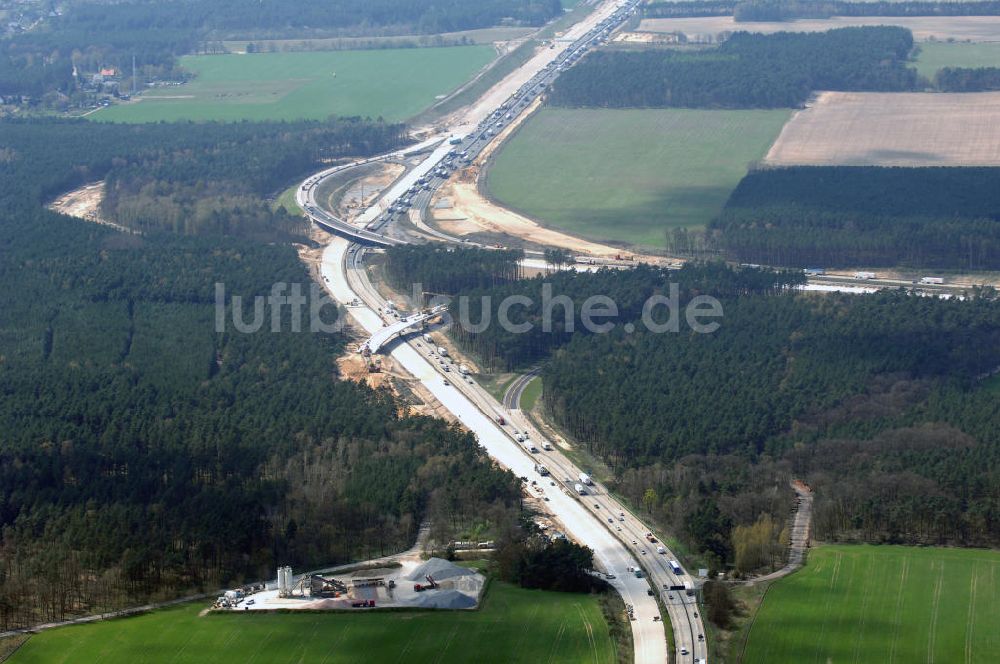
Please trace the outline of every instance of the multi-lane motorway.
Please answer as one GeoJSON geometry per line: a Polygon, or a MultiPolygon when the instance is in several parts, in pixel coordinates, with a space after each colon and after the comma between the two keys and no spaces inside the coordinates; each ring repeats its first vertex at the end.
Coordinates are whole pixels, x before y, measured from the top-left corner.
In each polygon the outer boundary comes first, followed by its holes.
{"type": "MultiPolygon", "coordinates": [[[[418,379],[439,402],[476,434],[480,443],[494,459],[526,480],[527,489],[538,497],[575,539],[594,549],[596,562],[609,576],[609,580],[633,611],[632,630],[636,662],[666,662],[674,655],[681,661],[707,661],[707,646],[701,638],[704,632],[695,602],[682,591],[668,591],[665,587],[683,585],[684,580],[672,571],[666,561],[676,558],[668,551],[657,553],[656,546],[645,539],[646,526],[598,485],[589,486],[587,495],[578,495],[573,486],[581,471],[549,444],[533,455],[516,438],[527,431],[538,446],[545,443],[516,408],[505,408],[476,383],[443,368],[448,365],[435,355],[433,345],[405,339],[387,346],[389,355],[406,371],[418,379]],[[660,600],[665,605],[673,630],[676,648],[669,654],[661,615],[660,600]],[[536,463],[552,468],[550,476],[538,475],[536,463]],[[501,425],[497,420],[502,415],[517,425],[501,425]]],[[[418,148],[431,154],[394,184],[381,199],[351,224],[320,208],[314,194],[322,179],[374,161],[400,158],[418,152],[416,148],[332,168],[308,178],[297,191],[297,201],[316,224],[343,237],[335,239],[324,252],[321,275],[335,298],[347,307],[358,324],[374,336],[396,321],[384,312],[385,302],[369,282],[364,265],[365,248],[358,244],[389,246],[408,241],[398,231],[401,216],[418,223],[434,192],[458,168],[471,162],[566,69],[589,49],[601,43],[634,12],[638,0],[604,3],[550,48],[543,50],[478,102],[447,132],[426,141],[418,148]]],[[[459,242],[455,238],[425,229],[421,234],[439,241],[459,242]]]]}
{"type": "MultiPolygon", "coordinates": [[[[676,574],[667,563],[676,558],[663,543],[647,541],[648,526],[598,484],[587,485],[583,497],[574,490],[582,472],[532,425],[518,407],[521,394],[531,376],[519,378],[508,391],[502,404],[474,381],[453,370],[455,365],[437,354],[435,345],[417,338],[403,339],[389,354],[420,381],[450,411],[475,433],[491,455],[520,476],[528,478],[528,489],[542,499],[575,538],[594,549],[605,571],[613,575],[612,584],[627,578],[625,602],[633,605],[637,661],[660,661],[658,649],[649,645],[656,638],[664,640],[657,598],[665,605],[673,630],[678,661],[707,661],[707,647],[697,602],[684,591],[669,589],[692,581],[688,574],[676,574]],[[601,537],[595,537],[593,525],[583,525],[596,520],[601,537]],[[545,466],[549,475],[539,474],[536,464],[545,466]],[[636,568],[642,569],[642,577],[635,576],[636,568]],[[636,597],[636,581],[642,591],[636,597]],[[533,442],[536,452],[529,451],[533,442]]],[[[349,311],[372,334],[376,334],[394,319],[383,313],[385,300],[370,281],[364,264],[365,248],[338,240],[331,247],[346,246],[339,254],[329,248],[324,256],[323,275],[340,302],[361,302],[349,311]],[[341,264],[342,275],[332,271],[341,264]]]]}
{"type": "MultiPolygon", "coordinates": [[[[673,629],[678,661],[704,660],[707,656],[703,627],[696,598],[688,595],[686,589],[672,588],[693,584],[688,573],[676,574],[669,564],[677,560],[667,546],[660,541],[650,542],[646,537],[651,533],[644,523],[623,504],[598,484],[583,487],[587,494],[579,497],[621,542],[637,555],[640,565],[649,577],[652,588],[659,596],[668,613],[673,629]]],[[[560,453],[545,448],[553,447],[520,408],[521,398],[524,390],[534,377],[533,371],[515,380],[504,394],[503,405],[509,425],[535,444],[536,452],[532,454],[549,472],[553,480],[563,485],[565,489],[572,492],[580,474],[580,470],[560,453]]]]}
{"type": "MultiPolygon", "coordinates": [[[[637,556],[608,530],[590,510],[574,496],[558,486],[542,485],[535,493],[564,526],[573,538],[594,550],[596,564],[615,577],[608,580],[634,610],[636,620],[631,622],[636,662],[668,662],[668,650],[662,624],[653,618],[660,613],[655,597],[648,595],[648,581],[628,572],[629,568],[638,566],[637,556]]],[[[487,453],[505,467],[522,477],[537,477],[534,466],[536,462],[511,436],[509,430],[498,423],[495,417],[504,410],[488,393],[462,379],[453,371],[445,374],[440,363],[429,355],[434,346],[418,339],[402,339],[384,350],[398,367],[416,378],[437,401],[475,434],[487,453]]],[[[376,333],[386,323],[379,311],[384,301],[368,280],[364,260],[364,248],[336,237],[324,251],[321,270],[324,281],[334,298],[346,306],[357,323],[370,333],[376,333]]]]}

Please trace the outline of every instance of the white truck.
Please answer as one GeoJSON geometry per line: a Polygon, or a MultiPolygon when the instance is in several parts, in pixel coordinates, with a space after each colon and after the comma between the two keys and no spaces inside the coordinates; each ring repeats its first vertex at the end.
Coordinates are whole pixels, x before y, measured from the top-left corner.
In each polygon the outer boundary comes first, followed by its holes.
{"type": "Polygon", "coordinates": [[[945,283],[944,278],[938,277],[931,277],[922,277],[920,280],[920,284],[929,285],[941,285],[945,283]]]}
{"type": "Polygon", "coordinates": [[[463,364],[460,364],[458,368],[459,372],[463,375],[469,375],[470,371],[467,365],[463,364]]]}
{"type": "Polygon", "coordinates": [[[426,343],[430,344],[433,343],[433,340],[429,334],[423,334],[423,339],[426,343]]]}
{"type": "Polygon", "coordinates": [[[437,348],[437,353],[443,357],[448,357],[448,352],[446,348],[439,346],[437,348]]]}
{"type": "Polygon", "coordinates": [[[593,481],[589,475],[585,473],[580,473],[578,478],[581,483],[585,485],[592,485],[593,481]]]}
{"type": "Polygon", "coordinates": [[[877,275],[873,272],[861,271],[863,272],[854,272],[853,278],[859,280],[869,280],[876,279],[877,275]]]}
{"type": "Polygon", "coordinates": [[[576,492],[580,495],[586,495],[587,493],[586,489],[582,484],[578,483],[576,483],[574,487],[576,492]]]}

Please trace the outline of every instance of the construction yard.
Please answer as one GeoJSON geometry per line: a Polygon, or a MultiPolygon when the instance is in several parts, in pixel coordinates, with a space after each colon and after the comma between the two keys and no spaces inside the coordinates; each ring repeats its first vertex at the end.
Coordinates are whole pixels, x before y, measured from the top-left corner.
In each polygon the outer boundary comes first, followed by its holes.
{"type": "Polygon", "coordinates": [[[353,664],[360,661],[383,662],[481,662],[503,664],[516,661],[534,662],[612,664],[618,659],[596,596],[527,590],[495,580],[489,586],[483,605],[475,611],[389,610],[358,609],[346,612],[302,611],[281,612],[249,611],[204,612],[204,604],[189,604],[128,618],[51,630],[32,636],[8,661],[12,664],[138,664],[196,664],[220,662],[312,662],[327,664],[353,664]]]}
{"type": "Polygon", "coordinates": [[[343,610],[355,608],[421,608],[468,609],[477,607],[486,578],[473,569],[462,567],[438,558],[421,561],[415,558],[403,558],[399,567],[368,568],[344,574],[308,574],[286,581],[279,571],[279,580],[263,591],[240,597],[234,590],[232,600],[226,596],[220,597],[216,604],[216,610],[244,610],[263,611],[286,610],[343,610]]]}
{"type": "Polygon", "coordinates": [[[868,165],[917,167],[924,166],[1000,166],[1000,132],[995,131],[1000,124],[1000,93],[862,93],[824,92],[805,109],[797,112],[785,126],[767,154],[765,162],[772,165],[868,165]]]}

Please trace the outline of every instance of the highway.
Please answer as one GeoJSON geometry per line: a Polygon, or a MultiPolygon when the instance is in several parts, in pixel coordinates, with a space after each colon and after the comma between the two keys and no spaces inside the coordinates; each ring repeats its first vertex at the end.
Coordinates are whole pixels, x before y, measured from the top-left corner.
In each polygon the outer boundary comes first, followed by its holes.
{"type": "MultiPolygon", "coordinates": [[[[637,663],[668,662],[667,646],[662,624],[652,618],[660,613],[654,597],[647,594],[649,586],[646,578],[637,578],[627,570],[638,565],[635,555],[615,537],[575,496],[559,487],[542,486],[539,496],[575,539],[593,549],[596,564],[614,576],[609,582],[634,609],[636,620],[631,623],[637,663]]],[[[439,362],[429,355],[433,347],[416,339],[409,340],[405,338],[383,349],[399,367],[419,380],[437,401],[472,431],[490,456],[520,477],[537,477],[534,470],[535,461],[495,419],[504,408],[476,384],[464,381],[454,372],[444,373],[439,362]]],[[[373,334],[381,330],[385,322],[379,312],[385,303],[368,280],[364,264],[365,249],[338,237],[324,250],[321,271],[325,285],[337,301],[348,306],[350,314],[362,328],[373,334]]]]}
{"type": "MultiPolygon", "coordinates": [[[[704,629],[696,601],[683,590],[668,590],[672,586],[681,586],[692,579],[687,575],[676,575],[667,563],[678,558],[663,544],[647,542],[646,535],[651,530],[624,505],[597,484],[586,487],[587,496],[578,496],[574,488],[582,472],[534,427],[518,406],[524,389],[536,373],[531,372],[515,380],[500,403],[476,382],[451,370],[455,365],[436,353],[436,345],[412,338],[403,340],[389,353],[423,383],[438,399],[482,440],[484,435],[495,436],[498,432],[522,463],[528,463],[527,470],[510,462],[509,450],[498,456],[495,447],[486,445],[489,454],[519,475],[534,481],[553,512],[577,540],[597,550],[609,551],[608,542],[587,540],[578,527],[579,512],[562,513],[552,501],[555,494],[567,497],[581,507],[618,546],[619,552],[601,559],[604,569],[618,578],[627,577],[639,582],[645,594],[651,587],[665,606],[674,632],[677,661],[707,661],[707,644],[704,640],[704,629]],[[402,361],[400,355],[408,356],[413,350],[423,362],[420,374],[402,361]],[[544,477],[536,471],[535,464],[545,465],[551,475],[544,477]],[[634,577],[635,567],[643,568],[648,580],[634,577]],[[467,416],[471,409],[486,419],[474,421],[467,416]],[[450,400],[443,400],[434,388],[445,391],[450,400]],[[516,436],[526,433],[529,441],[519,441],[516,436]],[[529,443],[535,443],[537,452],[529,452],[529,443]],[[498,423],[500,415],[506,420],[505,426],[498,423]],[[664,553],[657,553],[657,546],[664,546],[664,553]]],[[[354,317],[365,307],[372,312],[384,311],[384,300],[369,280],[364,265],[365,249],[355,245],[347,248],[343,253],[344,275],[339,277],[348,287],[346,293],[333,293],[340,301],[353,301],[356,296],[365,306],[350,309],[354,317]]],[[[632,631],[642,634],[643,644],[651,640],[649,623],[662,634],[662,627],[653,617],[660,617],[660,608],[648,594],[637,601],[634,595],[624,600],[636,608],[632,631]]],[[[375,320],[366,329],[380,332],[389,318],[388,314],[375,313],[375,320]]],[[[326,270],[331,260],[324,255],[323,270],[330,286],[338,283],[326,270]]]]}
{"type": "MultiPolygon", "coordinates": [[[[606,1],[582,21],[569,29],[560,41],[553,41],[552,48],[544,49],[490,90],[476,103],[457,118],[448,130],[406,150],[368,158],[317,173],[302,183],[296,194],[297,202],[314,222],[333,233],[367,245],[390,246],[406,242],[381,231],[391,228],[392,221],[411,216],[410,211],[422,214],[434,193],[456,170],[469,164],[517,117],[524,113],[561,73],[578,61],[589,50],[607,41],[611,33],[634,13],[640,0],[606,1]],[[396,182],[376,203],[358,217],[356,225],[337,218],[317,205],[314,192],[323,179],[343,172],[353,167],[395,158],[434,147],[430,155],[396,182]]],[[[428,239],[458,242],[464,241],[424,227],[422,234],[428,239]]]]}
{"type": "MultiPolygon", "coordinates": [[[[689,597],[684,590],[670,590],[671,586],[682,586],[693,579],[687,574],[676,575],[667,563],[678,560],[665,544],[649,542],[645,537],[650,531],[645,524],[624,505],[596,483],[585,487],[587,496],[580,499],[598,515],[611,533],[636,554],[651,583],[667,610],[674,632],[677,661],[692,661],[692,657],[704,662],[707,657],[704,630],[695,597],[689,597]],[[680,653],[685,650],[690,654],[686,657],[680,653]],[[664,550],[663,554],[658,552],[660,545],[664,550]]],[[[546,440],[519,406],[526,386],[538,375],[536,370],[518,377],[504,393],[503,404],[509,424],[533,442],[538,451],[532,454],[548,469],[553,479],[572,491],[579,478],[581,470],[555,450],[557,446],[546,440]]]]}
{"type": "Polygon", "coordinates": [[[704,631],[694,600],[681,592],[664,591],[665,587],[684,584],[666,565],[673,553],[660,554],[643,537],[648,530],[643,523],[598,486],[588,488],[591,494],[581,498],[572,488],[581,471],[554,448],[533,455],[518,442],[511,425],[501,426],[497,419],[503,413],[540,445],[544,442],[516,408],[506,408],[473,381],[450,371],[449,361],[436,355],[433,345],[405,338],[390,344],[388,338],[404,330],[384,331],[398,323],[385,310],[385,302],[368,280],[364,266],[365,246],[386,247],[407,242],[391,235],[393,222],[406,217],[426,239],[457,243],[462,242],[419,223],[435,190],[457,169],[469,163],[562,72],[594,46],[600,44],[635,11],[638,0],[605,3],[582,22],[568,31],[561,42],[535,57],[477,102],[451,131],[408,149],[408,153],[431,150],[430,155],[406,174],[352,224],[320,209],[314,196],[322,179],[358,166],[400,157],[399,151],[324,170],[306,180],[297,191],[297,201],[315,223],[339,236],[324,251],[321,269],[324,283],[337,301],[348,306],[351,315],[403,369],[422,382],[429,392],[475,434],[479,442],[496,461],[527,480],[529,489],[538,496],[575,539],[593,549],[596,563],[633,611],[631,623],[636,663],[676,661],[707,662],[707,644],[700,638],[704,631]],[[663,598],[677,643],[673,658],[669,655],[658,600],[663,598]],[[537,474],[535,466],[540,461],[554,473],[547,479],[537,474]],[[505,95],[512,82],[519,84],[513,94],[505,95]]]}

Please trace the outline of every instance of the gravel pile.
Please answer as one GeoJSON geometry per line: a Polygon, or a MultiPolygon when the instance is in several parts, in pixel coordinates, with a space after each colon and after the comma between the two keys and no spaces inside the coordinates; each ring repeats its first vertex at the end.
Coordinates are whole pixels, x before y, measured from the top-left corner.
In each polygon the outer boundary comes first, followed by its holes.
{"type": "Polygon", "coordinates": [[[456,590],[440,590],[438,591],[430,591],[421,595],[415,600],[414,605],[424,608],[451,609],[460,609],[475,608],[477,599],[456,590]]]}
{"type": "Polygon", "coordinates": [[[426,582],[425,577],[429,575],[437,582],[457,577],[476,576],[478,573],[474,570],[458,566],[453,563],[443,559],[437,558],[430,558],[425,562],[418,566],[406,578],[411,581],[420,582],[426,582]]]}

